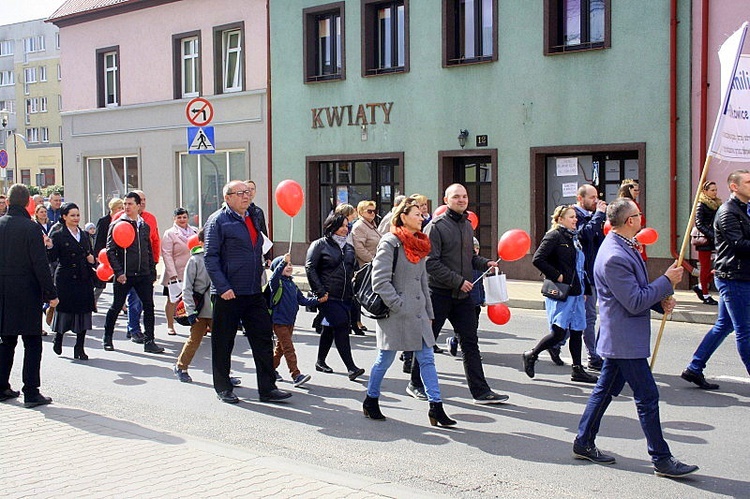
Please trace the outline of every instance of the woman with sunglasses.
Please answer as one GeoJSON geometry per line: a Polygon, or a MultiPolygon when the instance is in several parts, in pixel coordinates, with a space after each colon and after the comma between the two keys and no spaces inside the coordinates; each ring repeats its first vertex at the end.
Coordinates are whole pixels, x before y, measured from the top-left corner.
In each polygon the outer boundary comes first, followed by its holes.
{"type": "Polygon", "coordinates": [[[532,350],[523,353],[524,372],[532,379],[535,375],[534,366],[540,353],[560,343],[570,331],[569,348],[573,362],[571,382],[596,383],[597,377],[586,372],[581,363],[582,349],[582,333],[586,326],[585,295],[591,295],[590,282],[584,270],[585,257],[576,232],[577,215],[573,205],[561,205],[553,211],[551,229],[547,232],[534,255],[532,263],[542,272],[545,278],[570,285],[570,290],[566,300],[560,301],[545,297],[545,306],[551,331],[538,342],[532,350]]]}
{"type": "MultiPolygon", "coordinates": [[[[357,211],[359,217],[352,227],[351,234],[351,240],[354,247],[358,265],[360,267],[372,261],[375,255],[378,244],[382,236],[378,230],[376,220],[377,211],[375,202],[370,200],[367,200],[358,202],[357,211]]],[[[352,330],[355,335],[363,335],[366,329],[361,322],[361,314],[359,310],[359,303],[354,303],[357,310],[353,312],[352,330]]]]}

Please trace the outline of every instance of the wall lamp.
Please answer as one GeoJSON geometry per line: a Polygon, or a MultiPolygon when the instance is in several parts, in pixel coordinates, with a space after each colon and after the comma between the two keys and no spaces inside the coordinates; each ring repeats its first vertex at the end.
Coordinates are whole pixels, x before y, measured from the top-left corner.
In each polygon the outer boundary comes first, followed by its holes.
{"type": "Polygon", "coordinates": [[[459,144],[462,149],[465,147],[466,142],[469,135],[469,131],[466,129],[460,129],[459,134],[457,138],[459,144]]]}

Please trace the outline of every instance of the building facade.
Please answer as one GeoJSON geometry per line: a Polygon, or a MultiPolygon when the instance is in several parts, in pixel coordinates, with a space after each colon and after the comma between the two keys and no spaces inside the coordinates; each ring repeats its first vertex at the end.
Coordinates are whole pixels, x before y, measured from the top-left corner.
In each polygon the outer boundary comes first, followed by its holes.
{"type": "Polygon", "coordinates": [[[61,151],[62,145],[60,112],[61,100],[60,44],[57,28],[40,19],[0,26],[0,111],[4,115],[6,124],[0,148],[5,149],[9,157],[9,163],[6,169],[3,190],[15,181],[30,185],[45,187],[62,183],[63,164],[61,151]]]}
{"type": "MultiPolygon", "coordinates": [[[[201,225],[222,203],[221,189],[228,180],[254,178],[260,187],[256,202],[265,207],[268,181],[266,98],[267,75],[266,4],[260,0],[238,2],[185,0],[125,1],[78,0],[65,2],[48,20],[59,27],[63,52],[61,61],[63,73],[70,76],[63,80],[63,122],[66,198],[81,201],[86,219],[95,220],[106,212],[107,201],[137,187],[147,192],[148,210],[156,215],[162,228],[171,226],[174,207],[182,206],[190,211],[192,224],[201,225]],[[197,129],[188,130],[189,118],[210,119],[209,110],[213,109],[213,143],[202,140],[200,148],[192,139],[193,151],[216,149],[214,154],[189,154],[188,133],[197,136],[197,129]],[[199,96],[210,102],[193,113],[186,109],[189,102],[199,96]]],[[[204,137],[212,138],[206,127],[204,137]]]]}
{"type": "MultiPolygon", "coordinates": [[[[478,235],[484,256],[493,256],[499,236],[510,228],[522,228],[532,234],[532,252],[550,225],[550,215],[556,205],[575,202],[575,190],[581,183],[594,182],[605,200],[613,199],[623,178],[638,178],[642,184],[640,203],[661,238],[649,251],[651,266],[671,261],[670,188],[677,190],[678,215],[686,219],[690,195],[690,7],[683,3],[673,12],[665,2],[592,0],[525,2],[498,0],[442,0],[438,2],[363,0],[278,0],[270,3],[273,182],[292,177],[306,187],[307,202],[292,237],[299,252],[320,233],[321,222],[336,203],[375,199],[381,213],[388,211],[396,192],[426,194],[434,208],[441,204],[444,188],[455,181],[467,185],[471,208],[479,217],[478,235]],[[680,19],[673,32],[671,19],[680,19]],[[673,92],[677,105],[669,105],[673,92]],[[669,56],[674,43],[676,56],[669,56]]],[[[511,277],[537,278],[528,256],[519,262],[504,264],[511,277]]],[[[276,212],[276,233],[289,233],[289,218],[276,212]]]]}

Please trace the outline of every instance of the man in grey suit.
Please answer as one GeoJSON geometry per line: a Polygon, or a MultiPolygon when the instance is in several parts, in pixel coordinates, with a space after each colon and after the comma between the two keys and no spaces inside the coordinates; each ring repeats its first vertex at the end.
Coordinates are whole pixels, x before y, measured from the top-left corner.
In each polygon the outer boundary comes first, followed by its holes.
{"type": "Polygon", "coordinates": [[[683,269],[674,264],[661,276],[649,283],[646,266],[639,252],[640,245],[634,237],[641,229],[641,214],[636,204],[630,199],[620,198],[611,203],[607,209],[607,217],[613,228],[601,245],[594,267],[594,276],[599,297],[601,327],[597,350],[604,360],[601,375],[590,397],[579,424],[578,433],[573,446],[573,454],[576,459],[586,459],[599,464],[613,464],[616,458],[601,453],[594,443],[604,414],[613,397],[619,395],[626,381],[631,388],[638,412],[640,423],[646,437],[648,448],[656,475],[678,478],[698,470],[698,466],[685,464],[673,457],[662,433],[659,415],[659,393],[647,360],[650,355],[650,308],[669,315],[675,307],[673,288],[682,279],[683,269]]]}

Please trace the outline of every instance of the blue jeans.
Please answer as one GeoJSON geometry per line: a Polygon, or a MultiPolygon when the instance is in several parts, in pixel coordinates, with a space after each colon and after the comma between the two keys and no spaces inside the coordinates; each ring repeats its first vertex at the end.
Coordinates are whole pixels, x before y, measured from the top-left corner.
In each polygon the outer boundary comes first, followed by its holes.
{"type": "MultiPolygon", "coordinates": [[[[434,355],[432,347],[427,347],[423,340],[421,350],[415,351],[413,353],[420,365],[420,373],[422,382],[429,402],[441,402],[441,397],[434,360],[434,355]]],[[[378,355],[371,371],[367,389],[367,396],[374,398],[379,398],[381,384],[386,372],[393,362],[398,352],[394,350],[379,350],[378,355]]]]}
{"type": "Polygon", "coordinates": [[[131,288],[127,296],[128,319],[127,330],[130,334],[140,334],[141,332],[140,321],[143,310],[143,305],[137,293],[134,288],[131,288]]]}
{"type": "Polygon", "coordinates": [[[715,285],[719,293],[718,316],[714,326],[707,333],[695,352],[687,369],[700,374],[706,366],[707,362],[726,337],[734,330],[736,337],[737,350],[749,374],[750,372],[750,281],[741,281],[715,278],[715,285]]]}
{"type": "Polygon", "coordinates": [[[639,419],[648,444],[648,450],[653,463],[672,456],[670,450],[663,437],[659,414],[659,392],[646,359],[604,359],[601,374],[596,385],[593,390],[579,424],[578,433],[574,443],[585,448],[594,446],[595,439],[599,431],[601,420],[613,397],[619,395],[626,381],[632,389],[639,419]]]}

